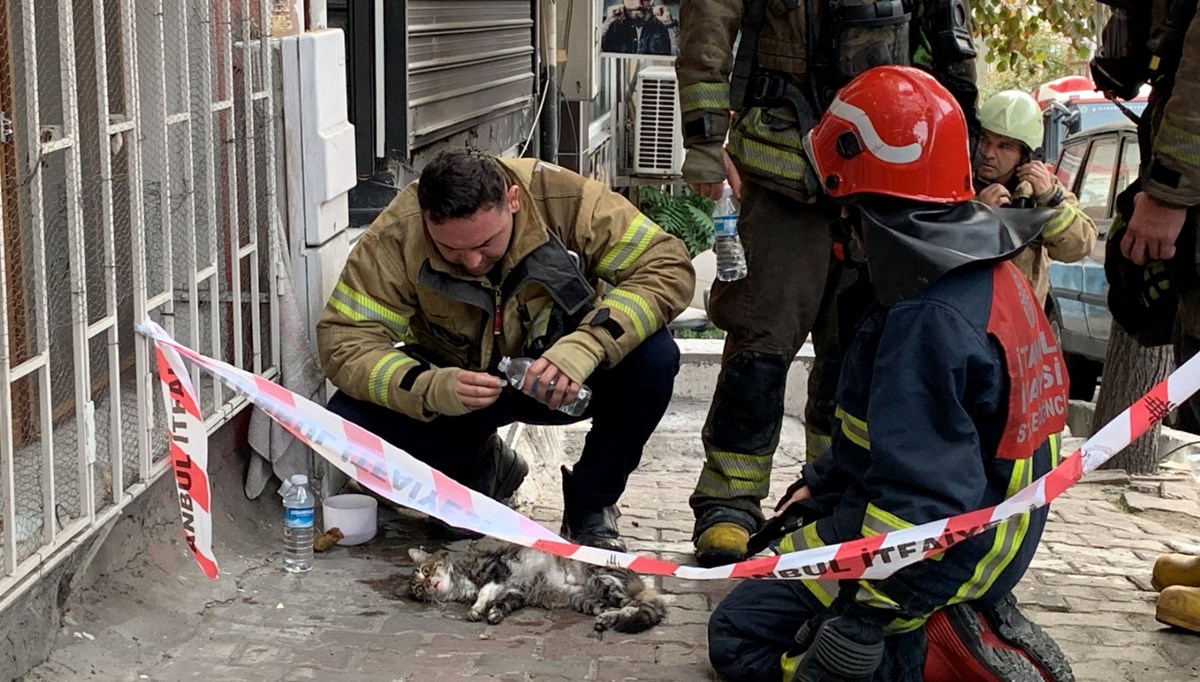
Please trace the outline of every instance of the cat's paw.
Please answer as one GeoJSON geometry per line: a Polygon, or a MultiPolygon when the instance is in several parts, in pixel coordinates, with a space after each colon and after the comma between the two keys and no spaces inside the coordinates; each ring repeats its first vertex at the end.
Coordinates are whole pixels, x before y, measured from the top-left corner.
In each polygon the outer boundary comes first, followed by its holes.
{"type": "Polygon", "coordinates": [[[601,612],[595,617],[594,630],[598,632],[603,632],[612,629],[619,619],[621,614],[619,610],[609,610],[601,612]]]}
{"type": "Polygon", "coordinates": [[[468,611],[467,620],[473,622],[477,622],[483,620],[483,613],[480,609],[473,608],[468,611]]]}
{"type": "Polygon", "coordinates": [[[492,606],[487,613],[487,622],[493,625],[498,624],[504,620],[505,616],[503,610],[496,606],[492,606]]]}

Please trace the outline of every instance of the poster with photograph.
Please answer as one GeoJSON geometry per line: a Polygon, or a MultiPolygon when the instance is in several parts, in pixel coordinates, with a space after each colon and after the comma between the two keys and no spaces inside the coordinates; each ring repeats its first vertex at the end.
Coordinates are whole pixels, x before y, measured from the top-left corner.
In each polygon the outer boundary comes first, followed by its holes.
{"type": "Polygon", "coordinates": [[[677,52],[679,0],[605,0],[601,17],[601,52],[602,56],[619,57],[624,56],[650,59],[657,58],[672,60],[677,52]]]}

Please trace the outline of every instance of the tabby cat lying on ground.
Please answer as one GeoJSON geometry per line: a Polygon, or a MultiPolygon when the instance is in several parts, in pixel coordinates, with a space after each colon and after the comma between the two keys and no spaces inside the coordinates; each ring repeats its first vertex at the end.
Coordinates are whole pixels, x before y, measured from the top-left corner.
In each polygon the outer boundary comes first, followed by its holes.
{"type": "Polygon", "coordinates": [[[472,603],[468,618],[473,621],[484,620],[493,624],[501,622],[506,615],[526,606],[549,609],[568,608],[596,617],[595,629],[632,633],[644,631],[660,623],[665,615],[665,599],[635,574],[625,569],[597,566],[569,560],[527,548],[510,545],[498,549],[475,550],[455,556],[443,551],[431,553],[413,547],[408,553],[416,565],[411,580],[411,596],[418,601],[472,603]]]}

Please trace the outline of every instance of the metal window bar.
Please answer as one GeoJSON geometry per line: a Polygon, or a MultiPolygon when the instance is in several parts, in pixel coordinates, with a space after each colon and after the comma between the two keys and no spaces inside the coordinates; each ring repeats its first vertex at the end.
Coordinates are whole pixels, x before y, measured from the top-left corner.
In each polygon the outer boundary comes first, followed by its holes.
{"type": "MultiPolygon", "coordinates": [[[[181,0],[21,0],[0,13],[0,30],[11,49],[0,55],[17,93],[9,140],[24,153],[0,194],[0,416],[9,427],[0,432],[0,516],[9,521],[0,527],[0,609],[8,604],[170,468],[151,346],[131,333],[132,322],[151,316],[195,348],[273,378],[280,363],[277,256],[279,235],[273,52],[269,42],[269,2],[234,4],[232,0],[196,4],[181,0]],[[20,535],[23,520],[34,531],[20,535]]],[[[210,432],[247,404],[197,372],[192,377],[204,395],[210,432]]]]}

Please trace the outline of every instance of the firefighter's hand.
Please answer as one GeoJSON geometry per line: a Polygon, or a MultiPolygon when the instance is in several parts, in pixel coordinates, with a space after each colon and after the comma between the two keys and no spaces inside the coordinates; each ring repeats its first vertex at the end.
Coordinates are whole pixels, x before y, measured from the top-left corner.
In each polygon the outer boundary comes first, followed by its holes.
{"type": "Polygon", "coordinates": [[[777,504],[774,509],[778,513],[795,503],[803,501],[811,498],[811,491],[801,478],[795,482],[788,488],[783,497],[777,504]]]}
{"type": "Polygon", "coordinates": [[[727,178],[731,188],[734,199],[740,203],[741,201],[741,190],[742,186],[741,182],[740,175],[728,152],[723,150],[723,160],[727,178]]]}
{"type": "Polygon", "coordinates": [[[490,374],[465,370],[459,370],[456,378],[455,391],[458,398],[466,408],[473,411],[488,407],[500,397],[504,384],[503,380],[490,374]]]}
{"type": "Polygon", "coordinates": [[[1040,200],[1044,197],[1048,197],[1055,187],[1055,178],[1045,163],[1038,161],[1032,161],[1026,164],[1019,166],[1016,170],[1019,180],[1029,182],[1033,191],[1033,196],[1040,200]]]}
{"type": "Polygon", "coordinates": [[[715,201],[720,198],[724,183],[727,179],[726,164],[726,154],[720,142],[711,143],[695,144],[687,149],[685,159],[681,169],[684,180],[699,194],[715,201]]]}
{"type": "Polygon", "coordinates": [[[997,207],[1007,206],[1011,201],[1011,195],[1008,189],[1001,184],[995,183],[988,186],[977,195],[977,200],[990,206],[997,207]]]}
{"type": "Polygon", "coordinates": [[[1144,192],[1139,192],[1135,197],[1134,210],[1120,244],[1122,254],[1138,265],[1143,265],[1149,260],[1170,260],[1175,254],[1175,243],[1183,227],[1187,217],[1187,208],[1162,204],[1144,192]]]}
{"type": "Polygon", "coordinates": [[[573,381],[555,365],[545,358],[538,358],[528,369],[521,389],[535,399],[553,409],[557,409],[564,404],[569,404],[577,398],[581,386],[573,381]]]}

